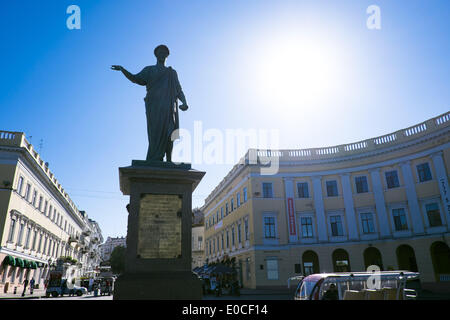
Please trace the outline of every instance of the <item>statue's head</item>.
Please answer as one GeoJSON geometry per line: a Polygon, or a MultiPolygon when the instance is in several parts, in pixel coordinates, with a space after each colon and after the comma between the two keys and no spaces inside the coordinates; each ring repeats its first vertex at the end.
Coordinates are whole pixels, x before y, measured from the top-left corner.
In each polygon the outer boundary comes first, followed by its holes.
{"type": "Polygon", "coordinates": [[[160,60],[164,60],[168,57],[170,52],[169,51],[168,47],[164,45],[159,45],[154,49],[154,53],[157,59],[160,60]]]}

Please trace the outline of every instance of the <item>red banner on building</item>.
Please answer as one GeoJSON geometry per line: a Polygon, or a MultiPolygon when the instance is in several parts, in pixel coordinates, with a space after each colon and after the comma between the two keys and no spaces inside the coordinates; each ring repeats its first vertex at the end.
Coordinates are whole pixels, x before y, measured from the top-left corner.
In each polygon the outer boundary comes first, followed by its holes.
{"type": "Polygon", "coordinates": [[[287,198],[288,205],[289,223],[289,229],[290,235],[296,236],[295,214],[294,211],[293,198],[287,198]]]}

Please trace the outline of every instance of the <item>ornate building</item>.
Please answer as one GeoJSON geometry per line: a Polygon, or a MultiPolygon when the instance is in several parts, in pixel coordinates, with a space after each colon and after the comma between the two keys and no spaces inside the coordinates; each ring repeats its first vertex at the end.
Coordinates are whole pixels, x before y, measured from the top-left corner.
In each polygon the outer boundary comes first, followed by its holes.
{"type": "Polygon", "coordinates": [[[239,266],[241,283],[248,288],[285,286],[289,277],[302,274],[351,270],[363,271],[370,265],[378,265],[382,270],[397,269],[420,271],[422,287],[434,290],[450,290],[450,191],[448,183],[448,169],[450,165],[450,112],[416,125],[379,137],[344,145],[320,148],[291,150],[250,150],[205,200],[202,210],[205,214],[205,257],[212,262],[227,257],[236,257],[239,266]],[[278,165],[277,173],[270,175],[265,174],[267,160],[278,165]]]}
{"type": "Polygon", "coordinates": [[[80,277],[93,268],[96,263],[93,253],[92,240],[88,235],[95,234],[97,238],[101,239],[101,232],[94,220],[89,219],[86,213],[78,210],[76,206],[49,168],[48,163],[44,163],[37,151],[26,139],[24,133],[0,131],[0,268],[0,293],[13,292],[13,287],[20,288],[25,278],[34,278],[38,286],[42,287],[51,267],[56,265],[57,260],[61,257],[71,257],[63,259],[71,262],[71,277],[80,277]]]}
{"type": "Polygon", "coordinates": [[[192,269],[205,265],[204,244],[204,216],[201,210],[193,209],[192,214],[192,269]]]}
{"type": "Polygon", "coordinates": [[[111,254],[115,247],[120,246],[126,247],[126,237],[115,237],[117,238],[108,237],[104,244],[103,242],[100,246],[100,250],[101,256],[102,261],[109,261],[110,259],[111,254]]]}

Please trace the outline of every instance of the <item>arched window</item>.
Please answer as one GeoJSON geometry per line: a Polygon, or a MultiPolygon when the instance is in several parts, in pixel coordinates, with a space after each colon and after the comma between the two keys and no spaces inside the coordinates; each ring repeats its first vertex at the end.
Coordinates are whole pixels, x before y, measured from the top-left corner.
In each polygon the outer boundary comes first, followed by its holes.
{"type": "Polygon", "coordinates": [[[365,249],[363,254],[364,258],[365,268],[367,270],[369,266],[374,265],[378,266],[381,270],[383,270],[383,266],[381,253],[380,252],[377,248],[373,247],[368,247],[370,248],[365,249]]]}
{"type": "Polygon", "coordinates": [[[347,272],[351,271],[349,256],[346,250],[342,249],[337,249],[333,252],[332,256],[334,272],[347,272]]]}
{"type": "Polygon", "coordinates": [[[430,249],[431,253],[432,261],[436,277],[436,281],[442,281],[441,278],[446,276],[446,278],[450,277],[450,250],[449,246],[445,243],[441,241],[437,241],[432,244],[430,249]]]}
{"type": "Polygon", "coordinates": [[[318,255],[313,251],[309,250],[305,252],[304,252],[302,256],[302,258],[303,274],[306,276],[310,274],[319,273],[320,273],[320,269],[318,255]]]}
{"type": "Polygon", "coordinates": [[[414,249],[410,246],[405,244],[399,246],[396,251],[397,256],[398,266],[400,270],[405,270],[414,272],[418,272],[418,270],[414,249]]]}

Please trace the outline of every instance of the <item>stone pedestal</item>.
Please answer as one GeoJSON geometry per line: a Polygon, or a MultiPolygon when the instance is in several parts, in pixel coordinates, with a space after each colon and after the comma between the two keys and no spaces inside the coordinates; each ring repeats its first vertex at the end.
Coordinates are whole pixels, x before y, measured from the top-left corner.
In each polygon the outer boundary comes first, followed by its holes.
{"type": "Polygon", "coordinates": [[[167,300],[178,299],[202,299],[202,293],[201,282],[191,270],[192,193],[206,172],[191,169],[190,164],[170,164],[158,162],[133,161],[132,166],[119,168],[120,188],[124,195],[130,195],[125,268],[125,273],[118,278],[115,284],[114,299],[120,300],[129,299],[150,300],[163,299],[167,300]]]}

